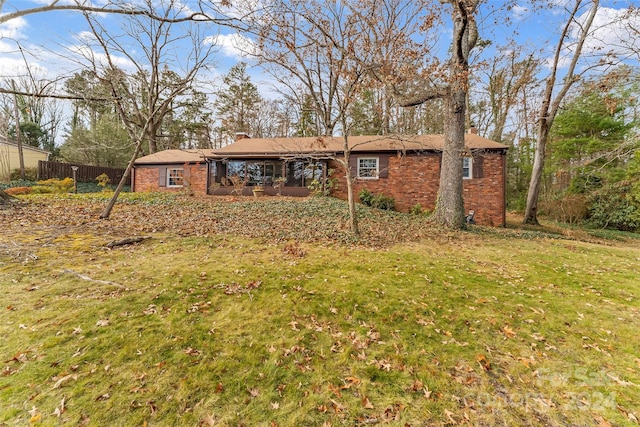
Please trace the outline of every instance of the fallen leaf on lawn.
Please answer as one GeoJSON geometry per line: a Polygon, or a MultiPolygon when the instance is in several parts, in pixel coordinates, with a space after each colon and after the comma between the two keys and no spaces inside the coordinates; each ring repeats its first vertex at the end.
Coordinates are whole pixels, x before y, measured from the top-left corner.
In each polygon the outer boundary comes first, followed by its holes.
{"type": "Polygon", "coordinates": [[[533,338],[537,341],[544,341],[547,339],[544,336],[538,333],[535,333],[530,336],[533,338]]]}
{"type": "Polygon", "coordinates": [[[520,357],[518,357],[517,360],[518,360],[528,368],[532,367],[530,366],[536,364],[536,360],[532,356],[528,358],[520,357]]]}
{"type": "MultiPolygon", "coordinates": [[[[57,389],[58,388],[64,383],[72,379],[77,381],[77,375],[75,374],[69,374],[57,379],[56,383],[54,384],[53,389],[57,389]]],[[[52,378],[56,380],[57,377],[52,378]]]]}
{"type": "Polygon", "coordinates": [[[15,354],[12,359],[6,360],[5,363],[16,361],[14,362],[25,363],[28,361],[27,353],[31,352],[29,351],[25,352],[20,352],[15,354]]]}
{"type": "Polygon", "coordinates": [[[279,409],[279,402],[271,402],[270,404],[271,408],[275,410],[279,409]]]}
{"type": "Polygon", "coordinates": [[[491,370],[491,364],[489,360],[482,354],[480,354],[476,356],[476,360],[485,371],[487,371],[491,370]]]}
{"type": "Polygon", "coordinates": [[[96,326],[101,327],[109,326],[109,319],[100,319],[96,322],[96,326]]]}
{"type": "Polygon", "coordinates": [[[417,379],[415,380],[414,381],[411,390],[414,392],[421,391],[424,387],[424,386],[423,382],[417,379]]]}
{"type": "Polygon", "coordinates": [[[502,331],[507,338],[511,338],[515,336],[516,336],[516,332],[508,325],[507,325],[502,328],[502,331]]]}
{"type": "Polygon", "coordinates": [[[361,380],[356,377],[350,376],[348,377],[346,377],[344,381],[345,384],[341,386],[341,389],[348,389],[352,386],[355,385],[359,385],[361,382],[361,380]]]}
{"type": "Polygon", "coordinates": [[[365,396],[362,400],[362,406],[366,409],[374,409],[374,407],[368,398],[365,396]]]}
{"type": "Polygon", "coordinates": [[[333,399],[330,399],[330,401],[333,405],[333,406],[335,413],[339,413],[343,412],[345,407],[341,404],[333,399]]]}
{"type": "Polygon", "coordinates": [[[64,413],[66,409],[65,405],[66,399],[67,398],[63,397],[59,406],[57,407],[52,415],[59,417],[64,413]]]}
{"type": "Polygon", "coordinates": [[[198,350],[191,347],[188,347],[188,348],[184,350],[184,353],[191,356],[197,356],[201,354],[201,351],[198,350]]]}
{"type": "Polygon", "coordinates": [[[210,414],[206,414],[201,421],[201,425],[205,425],[211,427],[215,426],[215,418],[214,416],[210,414]]]}
{"type": "Polygon", "coordinates": [[[454,413],[446,409],[444,410],[445,414],[449,421],[450,422],[454,424],[457,424],[457,422],[453,417],[454,413]]]}
{"type": "Polygon", "coordinates": [[[329,383],[328,387],[331,392],[337,397],[341,397],[341,393],[340,389],[342,388],[332,385],[334,384],[329,383]]]}
{"type": "Polygon", "coordinates": [[[98,401],[102,401],[110,399],[110,394],[108,393],[106,393],[102,395],[97,397],[95,400],[98,401]]]}
{"type": "Polygon", "coordinates": [[[594,420],[598,423],[597,426],[598,427],[612,427],[612,424],[610,423],[601,416],[599,415],[592,415],[594,416],[594,420]]]}

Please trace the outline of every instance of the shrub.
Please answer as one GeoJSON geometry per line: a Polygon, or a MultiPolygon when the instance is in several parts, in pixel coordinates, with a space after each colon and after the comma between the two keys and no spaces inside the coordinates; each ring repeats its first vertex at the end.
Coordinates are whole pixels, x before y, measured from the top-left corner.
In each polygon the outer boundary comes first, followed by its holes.
{"type": "Polygon", "coordinates": [[[102,174],[95,178],[95,179],[97,182],[98,186],[102,187],[106,187],[111,181],[111,179],[104,173],[102,173],[102,174]]]}
{"type": "Polygon", "coordinates": [[[633,184],[628,181],[623,181],[612,185],[604,186],[590,196],[589,217],[589,222],[594,226],[601,228],[614,229],[624,231],[636,231],[640,230],[640,202],[632,197],[633,184]]]}
{"type": "Polygon", "coordinates": [[[583,195],[573,194],[561,194],[546,200],[541,203],[541,208],[548,216],[554,220],[571,224],[585,220],[587,217],[588,210],[587,197],[583,195]]]}
{"type": "Polygon", "coordinates": [[[375,195],[365,188],[360,191],[359,196],[360,200],[364,205],[384,210],[395,210],[395,199],[380,193],[375,195]]]}
{"type": "MultiPolygon", "coordinates": [[[[26,167],[25,170],[25,181],[36,181],[37,179],[37,174],[38,170],[37,167],[26,167]]],[[[21,180],[20,168],[11,171],[10,176],[11,181],[16,181],[21,180]]]]}
{"type": "Polygon", "coordinates": [[[421,204],[417,203],[417,204],[413,206],[410,210],[410,213],[414,215],[420,215],[424,212],[422,207],[421,204]]]}
{"type": "Polygon", "coordinates": [[[391,211],[395,210],[395,200],[394,198],[380,193],[375,195],[371,201],[372,205],[370,206],[383,210],[391,210],[391,211]]]}
{"type": "Polygon", "coordinates": [[[327,179],[323,182],[322,180],[314,179],[312,181],[307,187],[310,191],[313,196],[329,196],[332,190],[338,188],[338,182],[337,178],[332,177],[333,173],[333,169],[329,169],[327,172],[327,179]]]}
{"type": "Polygon", "coordinates": [[[38,181],[37,185],[31,188],[33,193],[64,193],[72,191],[74,187],[74,182],[72,178],[65,178],[61,180],[56,178],[46,180],[42,181],[38,181]]]}
{"type": "Polygon", "coordinates": [[[9,188],[5,190],[5,193],[13,196],[30,194],[32,189],[31,187],[23,186],[21,187],[15,187],[9,188]]]}
{"type": "Polygon", "coordinates": [[[365,188],[364,188],[360,191],[359,196],[359,198],[362,204],[363,204],[367,206],[372,206],[372,200],[374,196],[370,191],[365,188]]]}

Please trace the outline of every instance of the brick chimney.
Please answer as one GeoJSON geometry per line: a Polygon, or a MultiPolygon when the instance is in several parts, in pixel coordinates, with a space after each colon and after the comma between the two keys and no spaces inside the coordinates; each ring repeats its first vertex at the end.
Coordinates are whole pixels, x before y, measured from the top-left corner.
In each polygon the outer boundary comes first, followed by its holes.
{"type": "Polygon", "coordinates": [[[468,129],[468,133],[471,134],[477,135],[478,131],[476,130],[478,129],[473,126],[472,126],[468,129]]]}
{"type": "Polygon", "coordinates": [[[245,132],[236,132],[235,140],[238,141],[244,139],[248,139],[251,137],[245,132]]]}

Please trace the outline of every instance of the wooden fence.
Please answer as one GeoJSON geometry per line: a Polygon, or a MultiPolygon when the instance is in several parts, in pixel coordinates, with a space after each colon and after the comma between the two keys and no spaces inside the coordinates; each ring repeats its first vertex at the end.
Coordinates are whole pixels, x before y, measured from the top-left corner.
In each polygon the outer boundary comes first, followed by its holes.
{"type": "MultiPolygon", "coordinates": [[[[124,174],[125,169],[103,167],[87,165],[76,165],[68,163],[64,163],[48,161],[38,161],[38,180],[45,180],[53,178],[63,179],[67,177],[73,177],[72,166],[77,166],[76,176],[77,182],[91,182],[96,183],[96,177],[104,173],[110,178],[112,185],[117,185],[124,174]]],[[[126,185],[130,185],[130,175],[125,182],[126,185]]]]}

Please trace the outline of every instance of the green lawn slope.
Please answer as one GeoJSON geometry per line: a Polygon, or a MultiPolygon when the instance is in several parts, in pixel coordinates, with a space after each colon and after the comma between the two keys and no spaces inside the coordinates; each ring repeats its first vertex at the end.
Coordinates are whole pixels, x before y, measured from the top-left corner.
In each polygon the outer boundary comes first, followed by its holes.
{"type": "Polygon", "coordinates": [[[476,227],[460,232],[444,231],[430,224],[427,217],[361,209],[363,236],[357,240],[348,233],[346,205],[333,199],[195,199],[190,197],[126,194],[109,221],[96,219],[108,196],[27,196],[0,212],[0,425],[193,426],[362,426],[366,425],[595,426],[637,425],[640,414],[640,349],[636,333],[640,328],[640,252],[638,236],[622,234],[613,236],[553,227],[496,229],[476,227]],[[108,243],[131,237],[146,237],[140,243],[107,248],[108,243]]]}

